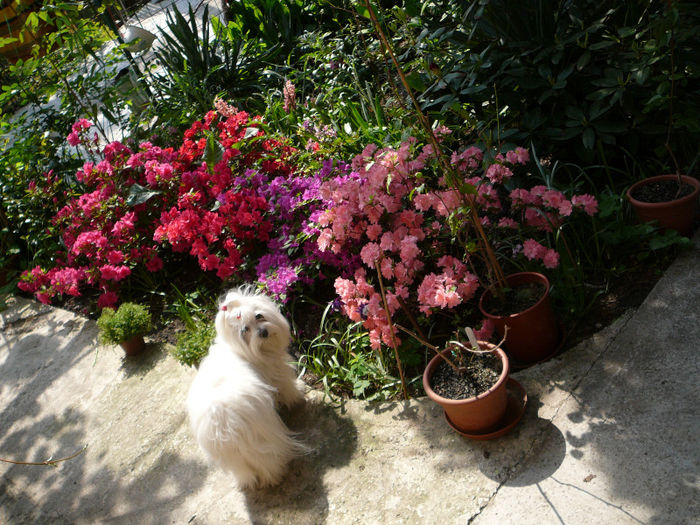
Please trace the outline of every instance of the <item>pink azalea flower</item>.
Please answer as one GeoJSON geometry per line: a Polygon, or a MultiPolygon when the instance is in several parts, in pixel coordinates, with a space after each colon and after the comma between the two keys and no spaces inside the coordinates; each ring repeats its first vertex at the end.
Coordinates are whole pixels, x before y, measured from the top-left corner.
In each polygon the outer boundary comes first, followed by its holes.
{"type": "Polygon", "coordinates": [[[482,323],[482,328],[473,331],[478,341],[489,341],[493,336],[495,329],[495,325],[491,319],[485,318],[482,323]]]}
{"type": "Polygon", "coordinates": [[[111,291],[106,291],[98,297],[97,304],[98,308],[102,309],[106,307],[110,307],[116,304],[118,300],[118,296],[115,292],[111,291]]]}
{"type": "Polygon", "coordinates": [[[375,264],[379,259],[381,255],[381,251],[380,247],[377,243],[368,243],[361,249],[360,256],[363,262],[364,263],[371,268],[373,268],[375,264]]]}
{"type": "Polygon", "coordinates": [[[586,214],[592,216],[596,214],[598,210],[598,203],[594,196],[587,194],[577,195],[572,197],[572,203],[574,206],[583,208],[586,214]]]}
{"type": "Polygon", "coordinates": [[[150,259],[146,261],[145,265],[146,269],[150,272],[155,272],[159,271],[163,268],[164,264],[162,259],[156,255],[153,255],[150,259]]]}
{"type": "Polygon", "coordinates": [[[508,217],[503,217],[499,220],[498,225],[498,227],[504,228],[508,228],[512,229],[517,230],[519,227],[518,223],[514,220],[508,217]]]}
{"type": "Polygon", "coordinates": [[[543,257],[546,252],[546,248],[539,243],[533,239],[526,239],[523,244],[523,253],[529,260],[540,259],[543,257]]]}
{"type": "Polygon", "coordinates": [[[499,163],[495,163],[488,167],[485,176],[490,180],[492,184],[499,184],[508,179],[512,177],[513,173],[508,167],[499,163]]]}
{"type": "Polygon", "coordinates": [[[113,265],[119,264],[123,262],[125,257],[122,251],[116,250],[110,250],[107,254],[106,258],[109,263],[113,265]]]}
{"type": "Polygon", "coordinates": [[[118,281],[122,280],[130,275],[131,271],[129,267],[123,265],[117,266],[108,264],[100,267],[100,272],[103,280],[111,280],[118,281]]]}
{"type": "Polygon", "coordinates": [[[525,149],[521,147],[516,147],[515,150],[510,151],[506,152],[506,159],[509,163],[514,164],[518,164],[525,165],[529,160],[529,152],[525,149]]]}
{"type": "Polygon", "coordinates": [[[544,266],[549,269],[553,269],[559,266],[559,255],[554,249],[548,249],[542,258],[544,266]]]}

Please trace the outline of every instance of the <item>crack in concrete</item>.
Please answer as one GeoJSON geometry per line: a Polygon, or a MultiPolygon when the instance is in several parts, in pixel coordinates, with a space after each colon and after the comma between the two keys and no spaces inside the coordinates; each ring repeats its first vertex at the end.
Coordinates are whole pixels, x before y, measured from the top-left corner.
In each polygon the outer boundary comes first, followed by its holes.
{"type": "MultiPolygon", "coordinates": [[[[543,418],[552,423],[557,417],[561,409],[574,396],[573,392],[575,392],[585,379],[588,378],[596,364],[600,361],[601,357],[608,352],[609,348],[614,344],[618,337],[624,330],[633,317],[637,309],[632,308],[628,310],[614,322],[618,322],[620,318],[626,317],[621,324],[616,330],[614,334],[609,337],[606,343],[591,362],[589,367],[580,376],[568,393],[554,410],[553,415],[549,418],[543,418]]],[[[536,446],[541,443],[546,429],[544,428],[537,433],[536,438],[532,440],[531,445],[523,454],[522,458],[514,465],[508,469],[506,477],[494,490],[489,498],[479,509],[474,515],[470,517],[467,523],[471,524],[491,503],[505,484],[512,479],[514,473],[518,472],[520,466],[524,464],[532,457],[532,453],[536,446]]]]}

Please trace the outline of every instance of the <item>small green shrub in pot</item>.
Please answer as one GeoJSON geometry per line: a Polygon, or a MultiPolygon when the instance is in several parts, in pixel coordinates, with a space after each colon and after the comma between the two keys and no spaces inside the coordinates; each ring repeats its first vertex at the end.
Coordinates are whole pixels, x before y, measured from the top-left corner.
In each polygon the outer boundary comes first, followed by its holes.
{"type": "MultiPolygon", "coordinates": [[[[100,342],[103,344],[122,344],[147,333],[152,329],[151,315],[146,306],[127,302],[121,305],[116,311],[110,308],[105,308],[97,322],[100,334],[100,342]]],[[[130,352],[125,348],[128,354],[130,352]]]]}

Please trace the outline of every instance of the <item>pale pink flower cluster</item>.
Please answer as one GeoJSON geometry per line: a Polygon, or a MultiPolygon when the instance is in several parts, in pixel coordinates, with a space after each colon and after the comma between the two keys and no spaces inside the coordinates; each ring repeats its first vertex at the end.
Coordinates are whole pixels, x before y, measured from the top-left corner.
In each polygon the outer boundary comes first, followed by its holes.
{"type": "MultiPolygon", "coordinates": [[[[511,190],[508,203],[501,202],[501,196],[508,195],[503,185],[512,179],[515,167],[527,164],[531,160],[526,149],[520,148],[486,157],[481,149],[473,146],[451,155],[451,162],[469,196],[447,185],[444,177],[430,180],[423,174],[431,172],[434,155],[430,144],[418,149],[413,138],[396,149],[370,145],[351,162],[352,171],[323,183],[318,191],[328,205],[317,220],[319,250],[339,254],[348,252],[357,255],[364,265],[351,278],[337,278],[335,287],[347,316],[354,321],[361,322],[368,331],[373,348],[399,341],[396,333],[391,333],[375,274],[379,272],[386,288],[387,308],[390,316],[405,308],[414,308],[427,317],[439,310],[452,309],[472,299],[479,286],[479,279],[468,270],[464,261],[449,254],[455,245],[449,222],[470,206],[477,206],[481,223],[491,234],[496,247],[511,247],[510,256],[541,262],[547,269],[559,266],[559,253],[530,237],[547,236],[578,208],[591,215],[597,211],[597,203],[591,195],[579,195],[568,199],[562,192],[542,186],[511,190]]],[[[478,334],[487,340],[493,330],[492,323],[485,322],[478,334]]]]}
{"type": "Polygon", "coordinates": [[[415,302],[422,313],[430,315],[434,309],[452,308],[470,299],[478,288],[478,279],[468,271],[465,264],[452,256],[443,256],[447,251],[444,234],[449,232],[445,222],[427,214],[432,208],[439,215],[446,215],[459,205],[460,195],[452,189],[421,193],[419,173],[432,151],[426,147],[415,154],[413,141],[407,141],[397,149],[369,146],[352,161],[353,173],[323,183],[319,193],[330,204],[318,220],[321,230],[317,243],[321,250],[337,253],[355,248],[366,267],[356,271],[353,279],[338,278],[335,283],[336,291],[342,300],[345,313],[353,321],[361,321],[369,332],[372,346],[376,349],[383,343],[391,346],[393,337],[387,320],[378,286],[368,282],[368,268],[372,275],[377,267],[385,283],[388,310],[391,316],[405,304],[415,302]]]}
{"type": "Polygon", "coordinates": [[[596,199],[589,194],[575,195],[569,200],[563,192],[538,185],[529,190],[518,188],[511,191],[510,197],[513,208],[522,212],[522,217],[525,224],[546,232],[551,232],[561,224],[564,218],[570,216],[576,207],[581,209],[590,216],[596,215],[598,207],[596,199]]]}
{"type": "Polygon", "coordinates": [[[283,90],[284,103],[283,104],[283,110],[288,113],[293,110],[296,106],[296,90],[294,85],[291,81],[287,80],[284,85],[283,90]]]}
{"type": "Polygon", "coordinates": [[[224,118],[228,118],[236,115],[239,111],[236,107],[232,106],[222,99],[217,97],[214,102],[214,106],[216,111],[224,118]]]}
{"type": "Polygon", "coordinates": [[[420,311],[426,315],[430,315],[433,308],[445,309],[452,308],[473,297],[479,285],[478,278],[466,270],[466,265],[452,256],[444,256],[436,263],[444,271],[440,274],[431,273],[425,276],[418,288],[418,299],[420,306],[420,311]]]}
{"type": "Polygon", "coordinates": [[[552,269],[557,267],[559,264],[559,255],[555,250],[547,248],[533,239],[528,239],[523,242],[522,252],[528,260],[541,260],[546,268],[552,269]]]}

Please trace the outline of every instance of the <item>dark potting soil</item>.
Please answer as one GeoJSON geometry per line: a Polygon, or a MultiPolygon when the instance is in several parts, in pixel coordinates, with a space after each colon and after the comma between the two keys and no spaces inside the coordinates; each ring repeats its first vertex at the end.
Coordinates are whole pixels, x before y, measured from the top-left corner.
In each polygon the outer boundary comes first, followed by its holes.
{"type": "Polygon", "coordinates": [[[675,180],[663,180],[655,182],[644,184],[640,186],[631,192],[631,196],[638,201],[649,203],[656,203],[667,202],[675,200],[690,194],[693,192],[694,188],[693,186],[684,182],[681,183],[681,190],[679,194],[678,189],[678,182],[675,180]]]}
{"type": "Polygon", "coordinates": [[[484,304],[485,309],[489,314],[497,316],[507,316],[522,312],[535,305],[546,292],[545,286],[539,283],[526,283],[501,290],[502,296],[500,297],[493,293],[489,294],[484,304]]]}
{"type": "Polygon", "coordinates": [[[502,365],[500,359],[492,354],[473,354],[465,356],[464,371],[456,372],[447,362],[443,361],[437,366],[431,378],[431,386],[436,393],[445,398],[458,400],[471,398],[488,390],[497,382],[502,372],[502,365]]]}

